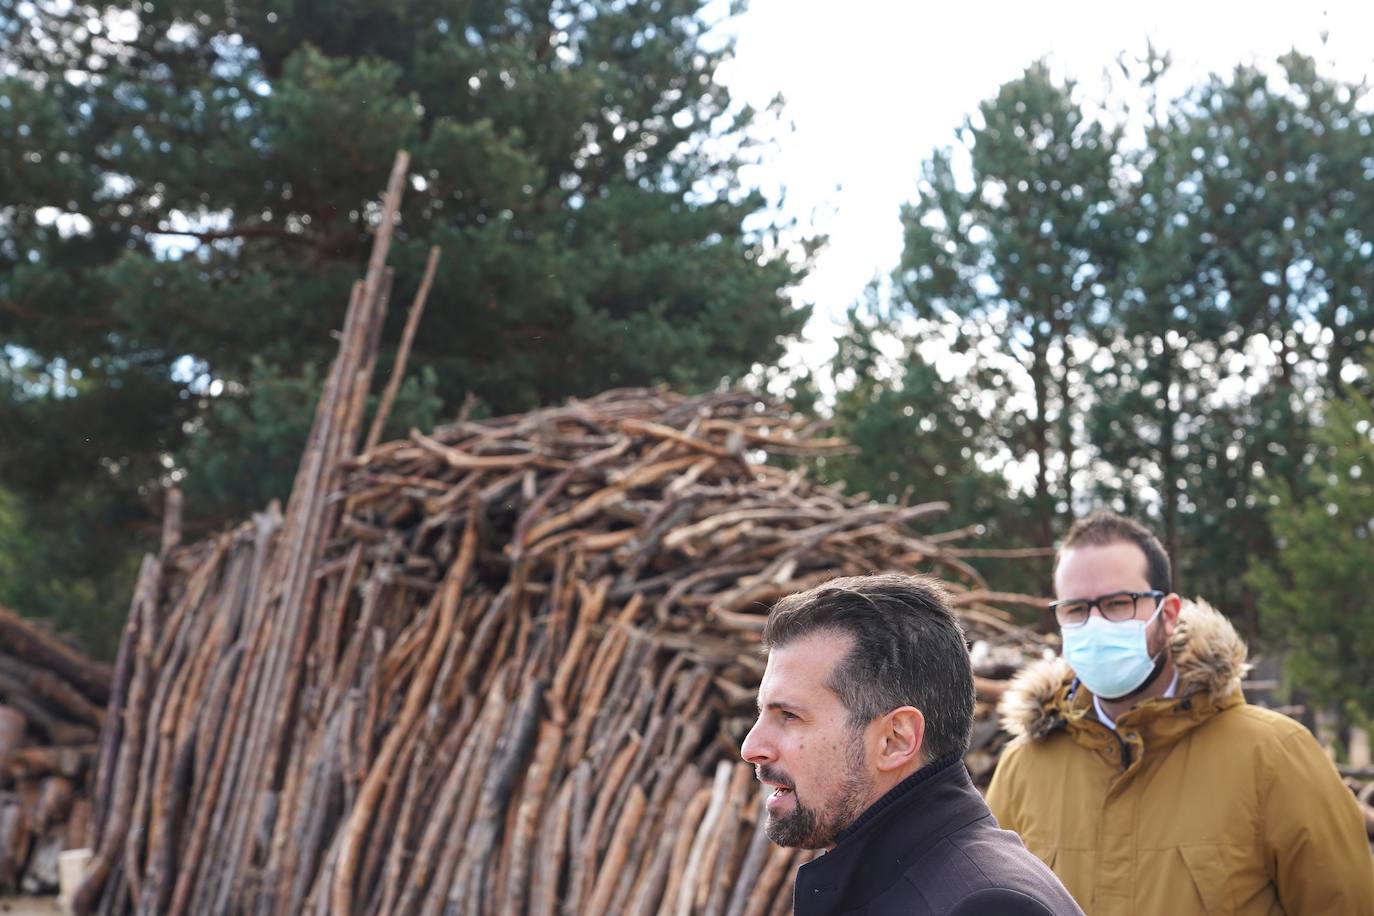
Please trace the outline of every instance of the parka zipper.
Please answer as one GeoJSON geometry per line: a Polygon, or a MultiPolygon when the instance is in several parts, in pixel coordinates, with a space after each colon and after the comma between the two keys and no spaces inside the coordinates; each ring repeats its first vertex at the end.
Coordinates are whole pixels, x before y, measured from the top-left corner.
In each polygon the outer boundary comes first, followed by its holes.
{"type": "Polygon", "coordinates": [[[1131,748],[1129,744],[1121,738],[1119,732],[1114,729],[1109,729],[1121,748],[1121,766],[1122,772],[1128,770],[1131,764],[1131,748]]]}

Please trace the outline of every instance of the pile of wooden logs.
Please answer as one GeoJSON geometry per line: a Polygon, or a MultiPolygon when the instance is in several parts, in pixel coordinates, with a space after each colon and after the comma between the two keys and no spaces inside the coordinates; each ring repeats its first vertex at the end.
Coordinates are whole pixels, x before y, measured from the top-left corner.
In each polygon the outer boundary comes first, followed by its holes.
{"type": "Polygon", "coordinates": [[[110,667],[91,661],[37,625],[0,606],[0,895],[12,893],[39,894],[55,892],[58,881],[58,854],[65,849],[86,845],[91,815],[88,784],[94,765],[97,737],[103,725],[110,684],[110,667]]]}
{"type": "Polygon", "coordinates": [[[1356,797],[1362,812],[1372,851],[1374,851],[1374,769],[1367,767],[1339,766],[1344,782],[1356,797]]]}
{"type": "Polygon", "coordinates": [[[1021,598],[990,594],[957,543],[970,532],[929,533],[944,506],[873,505],[844,497],[775,462],[844,448],[795,416],[745,393],[686,398],[659,391],[620,391],[530,414],[455,424],[395,442],[358,444],[390,279],[383,264],[405,167],[398,159],[367,278],[355,288],[340,345],[287,508],[273,507],[222,536],[182,548],[172,539],[144,564],[115,676],[110,725],[102,740],[94,859],[76,901],[79,913],[393,914],[486,913],[770,914],[789,911],[791,873],[806,855],[768,844],[753,770],[737,758],[762,668],[757,635],[774,599],[838,575],[890,570],[935,572],[949,583],[967,627],[991,658],[1039,644],[997,607],[1021,598]]]}

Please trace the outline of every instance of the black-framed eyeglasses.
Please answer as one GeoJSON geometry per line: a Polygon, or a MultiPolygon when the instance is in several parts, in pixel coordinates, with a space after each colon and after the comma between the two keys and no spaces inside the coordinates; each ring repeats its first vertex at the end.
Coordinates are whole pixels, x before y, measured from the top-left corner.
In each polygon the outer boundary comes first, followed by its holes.
{"type": "Polygon", "coordinates": [[[1084,625],[1089,618],[1092,608],[1096,607],[1104,619],[1114,622],[1124,621],[1135,617],[1138,602],[1143,598],[1152,598],[1159,601],[1165,597],[1165,593],[1156,589],[1142,592],[1125,591],[1106,594],[1089,599],[1077,598],[1051,602],[1048,606],[1055,616],[1061,627],[1076,627],[1084,625]]]}

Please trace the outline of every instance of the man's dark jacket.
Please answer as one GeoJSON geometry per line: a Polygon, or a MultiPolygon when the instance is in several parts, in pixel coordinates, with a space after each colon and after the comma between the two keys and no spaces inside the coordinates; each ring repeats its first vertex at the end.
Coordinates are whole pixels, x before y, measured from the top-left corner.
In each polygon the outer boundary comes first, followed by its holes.
{"type": "Polygon", "coordinates": [[[802,866],[796,875],[794,909],[797,916],[852,914],[884,916],[1082,916],[1081,910],[1051,871],[1023,846],[1017,834],[1000,829],[972,782],[958,755],[932,762],[888,792],[839,835],[832,851],[802,866]]]}

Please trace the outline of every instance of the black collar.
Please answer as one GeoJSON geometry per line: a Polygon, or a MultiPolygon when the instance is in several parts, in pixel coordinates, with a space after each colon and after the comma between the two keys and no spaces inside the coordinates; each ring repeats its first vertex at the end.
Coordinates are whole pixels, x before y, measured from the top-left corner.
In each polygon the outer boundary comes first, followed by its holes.
{"type": "Polygon", "coordinates": [[[903,872],[948,835],[990,814],[957,753],[929,763],[883,795],[837,836],[835,846],[826,854],[802,865],[797,872],[794,896],[796,914],[832,914],[849,911],[899,880],[903,872]]]}
{"type": "Polygon", "coordinates": [[[962,761],[962,755],[954,753],[930,762],[892,788],[867,809],[851,824],[836,835],[835,843],[836,847],[847,838],[858,832],[865,825],[878,817],[881,812],[904,797],[916,788],[954,764],[962,761]]]}

